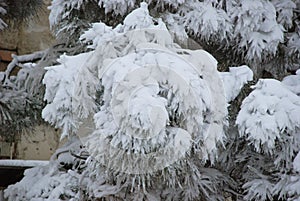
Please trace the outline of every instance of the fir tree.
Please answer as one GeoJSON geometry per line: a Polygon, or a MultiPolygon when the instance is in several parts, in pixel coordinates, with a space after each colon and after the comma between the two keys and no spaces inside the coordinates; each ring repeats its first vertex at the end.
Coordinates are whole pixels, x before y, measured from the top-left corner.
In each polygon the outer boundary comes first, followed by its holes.
{"type": "Polygon", "coordinates": [[[37,64],[40,68],[46,66],[46,74],[41,70],[39,83],[42,79],[46,88],[44,97],[47,102],[42,114],[44,120],[62,129],[62,136],[70,139],[65,157],[66,165],[56,154],[48,167],[39,167],[26,171],[24,179],[19,183],[11,186],[4,192],[9,200],[59,200],[63,199],[76,200],[222,200],[228,195],[235,200],[299,200],[299,132],[300,124],[298,112],[300,107],[299,84],[299,6],[299,1],[230,0],[178,1],[148,1],[148,5],[139,1],[70,1],[54,0],[51,7],[50,22],[59,40],[67,39],[62,45],[45,54],[43,62],[37,64]],[[83,145],[75,137],[80,126],[93,116],[93,131],[85,138],[81,138],[83,145]],[[191,37],[206,50],[193,51],[180,48],[175,42],[186,44],[191,37]],[[37,188],[25,188],[33,174],[41,184],[37,188]],[[68,55],[61,55],[57,63],[54,58],[64,51],[68,55]],[[218,70],[227,72],[217,72],[217,63],[213,56],[218,60],[218,70]]]}

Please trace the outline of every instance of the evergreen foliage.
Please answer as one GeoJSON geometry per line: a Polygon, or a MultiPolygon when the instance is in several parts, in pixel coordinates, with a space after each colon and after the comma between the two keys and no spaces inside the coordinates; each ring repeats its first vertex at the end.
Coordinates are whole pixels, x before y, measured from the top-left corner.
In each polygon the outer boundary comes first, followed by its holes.
{"type": "MultiPolygon", "coordinates": [[[[41,79],[45,85],[45,92],[41,91],[46,103],[42,113],[43,119],[62,130],[62,137],[69,137],[69,143],[64,149],[68,154],[52,158],[48,166],[27,170],[24,179],[6,190],[4,195],[10,200],[152,200],[224,200],[228,195],[234,200],[281,200],[296,201],[300,199],[300,131],[299,62],[300,55],[299,10],[300,2],[296,0],[279,1],[275,0],[206,0],[200,1],[168,0],[146,1],[148,5],[139,1],[116,1],[52,0],[50,22],[59,40],[66,40],[62,45],[49,50],[38,64],[39,79],[32,79],[41,85],[41,79]],[[83,147],[75,137],[79,128],[92,115],[94,122],[94,132],[83,138],[83,147]],[[183,49],[173,41],[187,44],[188,38],[194,39],[207,51],[183,49]],[[36,189],[27,187],[33,174],[39,184],[36,189]],[[220,70],[225,68],[229,72],[217,72],[217,58],[220,70]],[[60,164],[63,159],[69,163],[60,164]],[[41,68],[47,66],[46,72],[41,68]],[[74,151],[73,146],[80,147],[74,151]]],[[[18,83],[23,86],[20,75],[14,82],[6,77],[7,83],[18,83]]],[[[11,110],[3,108],[3,116],[8,116],[11,110]]]]}

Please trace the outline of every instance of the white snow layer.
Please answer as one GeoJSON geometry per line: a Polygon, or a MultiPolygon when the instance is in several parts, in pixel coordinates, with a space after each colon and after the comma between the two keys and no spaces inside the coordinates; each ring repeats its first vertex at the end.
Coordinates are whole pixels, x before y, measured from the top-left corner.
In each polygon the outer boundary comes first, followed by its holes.
{"type": "Polygon", "coordinates": [[[300,151],[299,151],[293,162],[293,166],[294,170],[300,172],[300,151]]]}
{"type": "Polygon", "coordinates": [[[253,73],[251,69],[248,66],[244,65],[243,66],[237,67],[231,67],[229,68],[229,72],[220,72],[220,75],[222,79],[226,97],[227,102],[234,100],[239,93],[242,88],[248,81],[252,81],[253,79],[253,73]]]}
{"type": "Polygon", "coordinates": [[[86,66],[88,60],[92,53],[93,52],[84,53],[74,56],[62,55],[58,61],[62,64],[56,66],[46,67],[47,72],[44,77],[43,82],[46,86],[46,89],[44,98],[48,103],[42,112],[42,117],[51,124],[63,129],[61,137],[63,138],[67,136],[78,129],[80,117],[87,117],[90,112],[94,110],[95,104],[93,98],[88,95],[92,88],[86,89],[93,81],[91,73],[86,66]],[[85,92],[80,90],[85,87],[85,92]],[[76,114],[80,113],[79,118],[76,114]]]}
{"type": "Polygon", "coordinates": [[[44,166],[49,164],[49,161],[35,160],[19,160],[13,159],[15,160],[0,160],[0,167],[31,167],[40,166],[44,166]]]}
{"type": "Polygon", "coordinates": [[[94,116],[96,131],[90,137],[87,144],[88,152],[102,164],[111,168],[123,168],[123,171],[147,171],[148,164],[153,164],[152,170],[159,168],[163,168],[185,157],[191,147],[200,152],[203,160],[214,159],[218,143],[222,143],[225,137],[223,127],[226,115],[226,102],[221,80],[217,71],[217,62],[210,54],[203,50],[194,51],[181,49],[178,45],[173,43],[171,36],[161,19],[157,19],[157,26],[148,11],[146,3],[141,3],[141,8],[137,9],[127,16],[123,25],[118,25],[114,29],[102,23],[94,23],[92,27],[82,35],[81,39],[93,42],[91,46],[94,51],[74,56],[63,56],[60,60],[60,65],[48,67],[44,80],[46,87],[45,99],[49,102],[43,111],[43,118],[49,122],[63,128],[63,136],[76,131],[79,122],[89,114],[94,114],[95,97],[96,89],[100,90],[99,83],[102,88],[101,98],[102,102],[100,109],[94,116]],[[149,161],[156,157],[157,164],[149,161]]]}
{"type": "Polygon", "coordinates": [[[234,7],[228,13],[232,13],[230,18],[236,20],[236,23],[234,32],[234,36],[241,38],[239,45],[241,49],[246,48],[247,50],[246,58],[250,60],[254,58],[258,58],[260,59],[265,55],[271,54],[272,55],[276,53],[278,44],[283,41],[284,37],[283,33],[284,29],[281,25],[277,23],[276,18],[276,11],[274,7],[270,1],[256,0],[251,1],[245,0],[240,1],[240,8],[234,7]]]}
{"type": "MultiPolygon", "coordinates": [[[[7,25],[0,17],[0,31],[4,29],[6,26],[7,28],[7,25]]],[[[2,4],[0,4],[0,15],[4,15],[8,12],[2,7],[4,5],[2,4]]]]}
{"type": "Polygon", "coordinates": [[[65,195],[67,196],[71,194],[74,198],[75,194],[71,189],[76,187],[78,184],[77,178],[73,176],[71,171],[65,172],[56,170],[52,170],[49,166],[37,166],[37,167],[26,169],[24,173],[24,177],[21,181],[13,185],[8,186],[8,187],[5,191],[5,197],[9,197],[9,200],[14,201],[20,200],[41,201],[57,201],[61,200],[61,195],[65,195]],[[56,171],[55,175],[54,171],[56,171]],[[18,191],[15,190],[18,189],[18,191]]]}
{"type": "Polygon", "coordinates": [[[254,145],[255,149],[260,152],[263,147],[263,151],[272,153],[272,151],[275,147],[275,140],[280,139],[283,132],[289,132],[293,133],[300,128],[300,97],[291,92],[286,86],[279,81],[272,79],[262,79],[253,87],[254,91],[250,93],[248,97],[246,97],[242,104],[241,109],[237,117],[236,123],[239,128],[239,132],[241,136],[246,136],[250,143],[254,145]]]}
{"type": "Polygon", "coordinates": [[[298,70],[295,75],[286,76],[282,81],[282,83],[286,85],[287,87],[288,88],[297,95],[300,96],[300,70],[298,70]]]}

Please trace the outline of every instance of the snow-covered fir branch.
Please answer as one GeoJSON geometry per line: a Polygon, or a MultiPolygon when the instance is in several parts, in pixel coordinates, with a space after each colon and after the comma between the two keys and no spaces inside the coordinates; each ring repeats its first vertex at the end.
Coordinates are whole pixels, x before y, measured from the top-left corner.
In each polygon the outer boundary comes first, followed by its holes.
{"type": "MultiPolygon", "coordinates": [[[[44,120],[62,129],[62,137],[68,137],[68,144],[54,154],[49,165],[28,170],[21,182],[11,186],[4,193],[9,200],[96,200],[223,200],[227,199],[238,200],[299,200],[299,156],[300,144],[299,129],[300,125],[299,74],[300,43],[299,30],[299,0],[280,1],[212,0],[196,1],[174,0],[148,0],[148,5],[139,1],[92,1],[74,0],[70,1],[52,0],[50,22],[59,39],[65,44],[43,57],[44,63],[21,64],[24,68],[13,83],[17,88],[29,82],[26,69],[38,69],[39,79],[44,78],[46,106],[43,111],[44,120]],[[185,45],[191,37],[206,50],[194,50],[184,49],[174,42],[185,45]],[[91,123],[92,131],[80,142],[76,135],[82,126],[91,123]],[[225,110],[229,104],[229,113],[225,110]]],[[[0,100],[14,100],[15,94],[11,94],[0,100]]],[[[3,110],[3,116],[9,119],[9,110],[3,110]]]]}

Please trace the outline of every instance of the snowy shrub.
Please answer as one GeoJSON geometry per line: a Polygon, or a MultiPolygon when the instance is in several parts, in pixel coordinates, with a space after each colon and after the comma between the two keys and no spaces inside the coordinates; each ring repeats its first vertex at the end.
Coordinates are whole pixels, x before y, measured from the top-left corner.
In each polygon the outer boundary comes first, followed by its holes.
{"type": "Polygon", "coordinates": [[[272,0],[271,2],[275,7],[277,13],[277,22],[278,22],[286,28],[291,28],[293,25],[293,12],[296,7],[296,4],[291,0],[282,1],[278,0],[272,0]]]}
{"type": "Polygon", "coordinates": [[[20,201],[27,200],[38,201],[42,200],[53,201],[65,200],[71,197],[75,197],[78,186],[78,179],[76,176],[72,176],[71,171],[67,172],[61,172],[58,170],[52,170],[56,166],[52,163],[51,166],[40,166],[30,169],[26,170],[24,174],[24,178],[18,183],[13,186],[9,186],[5,192],[5,196],[9,197],[8,201],[20,201]]]}
{"type": "Polygon", "coordinates": [[[66,1],[58,0],[54,0],[53,2],[52,0],[52,5],[48,7],[51,11],[49,18],[50,26],[53,26],[57,24],[61,21],[62,21],[66,18],[68,18],[70,13],[73,9],[77,9],[77,10],[81,7],[84,2],[85,1],[79,0],[66,1]],[[65,10],[70,10],[67,12],[65,12],[65,10]]]}
{"type": "MultiPolygon", "coordinates": [[[[239,62],[237,65],[247,64],[255,73],[268,65],[260,66],[260,62],[272,63],[271,59],[277,57],[278,60],[283,55],[287,58],[295,57],[294,53],[299,45],[286,47],[286,41],[291,40],[295,41],[297,32],[297,22],[292,20],[297,18],[297,12],[296,1],[282,1],[274,0],[270,1],[258,0],[253,1],[237,0],[211,1],[212,0],[198,1],[172,0],[148,0],[150,12],[163,18],[169,29],[179,40],[184,40],[190,37],[194,39],[202,45],[215,53],[221,62],[228,62],[228,60],[235,60],[239,62]],[[224,56],[229,51],[231,55],[224,56]],[[285,47],[279,48],[280,44],[285,47]]],[[[110,26],[115,26],[123,20],[129,12],[138,7],[139,1],[134,0],[126,1],[114,1],[102,0],[92,1],[74,0],[70,1],[54,0],[51,5],[50,23],[56,32],[58,38],[64,38],[78,45],[80,44],[77,40],[83,29],[89,27],[92,22],[100,21],[110,26]]],[[[281,71],[285,71],[288,65],[280,63],[276,64],[281,66],[281,71]]],[[[297,65],[294,61],[293,65],[297,65]]]]}
{"type": "Polygon", "coordinates": [[[288,201],[299,201],[300,199],[300,190],[299,192],[300,186],[300,179],[299,174],[296,174],[292,176],[288,175],[282,175],[281,178],[280,182],[274,187],[275,193],[279,193],[279,198],[284,199],[285,199],[288,201]]]}
{"type": "Polygon", "coordinates": [[[277,48],[278,44],[283,41],[283,27],[277,23],[276,18],[276,11],[273,5],[268,1],[261,0],[249,1],[245,0],[241,0],[237,7],[233,7],[229,12],[231,12],[231,19],[236,21],[234,32],[234,37],[238,39],[238,51],[245,55],[248,60],[256,59],[260,60],[270,55],[275,55],[277,48]]]}
{"type": "Polygon", "coordinates": [[[216,41],[220,40],[221,41],[227,39],[231,37],[232,29],[232,24],[229,17],[225,11],[213,5],[213,3],[209,1],[199,2],[194,1],[190,1],[190,2],[183,5],[179,10],[183,22],[183,26],[186,27],[187,31],[190,32],[196,36],[202,38],[207,41],[211,40],[216,41]]]}
{"type": "MultiPolygon", "coordinates": [[[[276,196],[283,199],[294,200],[292,197],[299,197],[299,193],[295,186],[299,185],[299,180],[295,173],[297,170],[297,160],[296,153],[299,152],[300,144],[299,132],[300,124],[299,114],[300,110],[300,98],[292,92],[283,84],[284,83],[289,84],[293,77],[288,76],[283,83],[280,82],[272,79],[262,79],[253,87],[254,91],[249,94],[243,102],[239,113],[236,122],[239,128],[239,132],[241,136],[245,137],[247,142],[254,147],[255,151],[260,153],[260,164],[251,164],[257,168],[251,167],[250,170],[255,173],[252,176],[244,177],[247,181],[243,187],[247,193],[245,197],[248,200],[268,200],[276,196]]],[[[251,161],[253,156],[248,155],[248,161],[251,161]]]]}
{"type": "Polygon", "coordinates": [[[58,61],[62,64],[55,66],[46,68],[47,72],[43,80],[46,86],[45,99],[48,103],[44,109],[43,108],[42,116],[45,120],[59,128],[62,128],[62,133],[61,137],[63,138],[70,134],[74,133],[77,131],[79,124],[79,118],[76,114],[80,113],[80,115],[86,118],[88,114],[94,110],[95,106],[93,97],[90,97],[86,89],[91,81],[92,76],[89,80],[87,79],[81,79],[80,76],[89,76],[87,69],[84,69],[85,65],[91,54],[92,53],[84,53],[74,57],[62,55],[58,61]],[[81,94],[80,90],[75,88],[76,86],[85,87],[84,91],[81,94]],[[78,96],[74,96],[76,92],[80,93],[78,96]]]}
{"type": "Polygon", "coordinates": [[[208,170],[202,172],[203,165],[209,160],[213,164],[217,153],[217,145],[222,144],[225,137],[223,127],[225,123],[226,107],[222,82],[216,70],[217,62],[210,54],[202,50],[194,51],[184,50],[172,42],[171,36],[163,22],[159,19],[153,19],[149,14],[146,3],[141,3],[141,7],[135,10],[124,19],[123,25],[119,25],[115,28],[108,27],[102,23],[95,23],[90,30],[86,31],[81,37],[84,42],[92,41],[91,47],[93,51],[73,56],[60,56],[60,65],[48,67],[44,79],[46,87],[45,99],[49,102],[42,112],[45,120],[63,129],[62,137],[76,133],[79,123],[91,114],[95,114],[94,118],[96,129],[86,140],[86,147],[90,154],[92,159],[87,168],[89,197],[96,198],[116,199],[116,197],[124,198],[127,188],[133,189],[129,199],[144,199],[151,200],[155,197],[166,196],[170,199],[182,199],[191,200],[198,197],[208,200],[218,200],[222,197],[216,193],[219,185],[224,184],[212,182],[216,179],[208,170]],[[97,91],[102,91],[97,98],[97,91]],[[177,184],[180,179],[185,182],[177,184]],[[154,179],[151,175],[157,175],[154,179]]]}
{"type": "MultiPolygon", "coordinates": [[[[300,58],[300,32],[299,21],[296,22],[297,25],[295,29],[296,29],[296,31],[288,35],[288,44],[287,42],[288,53],[287,51],[288,54],[294,62],[298,62],[300,58]]],[[[299,64],[296,64],[296,67],[299,68],[299,64]]]]}
{"type": "Polygon", "coordinates": [[[1,128],[0,126],[1,137],[6,140],[13,141],[17,133],[21,133],[24,129],[24,127],[28,127],[31,123],[31,119],[27,116],[27,112],[29,112],[33,113],[35,111],[28,111],[30,110],[28,106],[32,103],[31,102],[26,93],[20,91],[2,88],[0,91],[0,122],[1,128]],[[19,118],[22,117],[23,119],[19,118]]]}
{"type": "Polygon", "coordinates": [[[300,120],[299,116],[300,108],[300,98],[287,89],[283,84],[276,80],[268,79],[261,79],[254,87],[255,90],[244,100],[236,122],[239,127],[240,136],[245,136],[258,152],[262,151],[266,153],[273,153],[275,146],[275,140],[280,140],[285,133],[295,133],[300,127],[300,120]]]}
{"type": "Polygon", "coordinates": [[[135,0],[119,1],[102,0],[98,0],[98,4],[105,9],[105,13],[109,13],[112,12],[116,15],[119,15],[124,16],[129,11],[133,9],[135,5],[136,2],[139,2],[135,0]]]}
{"type": "Polygon", "coordinates": [[[150,0],[138,7],[140,1],[101,0],[97,1],[74,0],[70,1],[52,0],[50,21],[60,43],[42,57],[41,63],[21,65],[23,69],[15,80],[2,73],[3,83],[12,88],[35,84],[40,89],[41,83],[35,80],[32,68],[48,66],[44,77],[44,70],[37,70],[38,79],[43,78],[46,90],[30,90],[29,95],[40,91],[47,103],[42,115],[45,120],[55,126],[62,129],[62,137],[71,138],[80,132],[87,123],[92,124],[92,132],[82,139],[90,157],[63,150],[68,154],[53,157],[48,167],[29,169],[21,182],[8,188],[5,194],[11,200],[54,200],[58,199],[79,200],[221,200],[227,199],[238,200],[299,200],[299,152],[300,144],[299,129],[300,125],[299,74],[286,76],[282,82],[278,81],[287,75],[287,68],[293,73],[299,66],[299,1],[229,0],[220,1],[150,0]],[[219,60],[221,72],[217,72],[217,61],[205,50],[191,50],[183,49],[172,41],[187,43],[192,38],[219,60]],[[33,184],[38,183],[37,190],[29,189],[27,183],[33,184]],[[28,181],[33,175],[37,178],[34,182],[28,181]],[[258,79],[263,77],[273,77],[277,79],[258,79]],[[251,83],[257,84],[250,88],[251,83]]]}
{"type": "Polygon", "coordinates": [[[79,48],[82,52],[82,45],[78,39],[78,38],[82,33],[83,30],[88,28],[91,22],[97,21],[103,14],[97,1],[81,0],[72,0],[68,1],[62,0],[53,0],[50,6],[47,8],[51,10],[49,17],[49,21],[51,30],[55,33],[56,38],[59,42],[64,43],[66,47],[73,48],[79,48]]]}
{"type": "Polygon", "coordinates": [[[272,199],[272,192],[273,184],[267,179],[255,179],[243,185],[243,188],[248,189],[246,190],[247,194],[244,198],[246,200],[253,200],[255,201],[268,200],[272,199]]]}
{"type": "Polygon", "coordinates": [[[299,151],[293,162],[293,168],[296,172],[300,172],[300,151],[299,151]]]}

